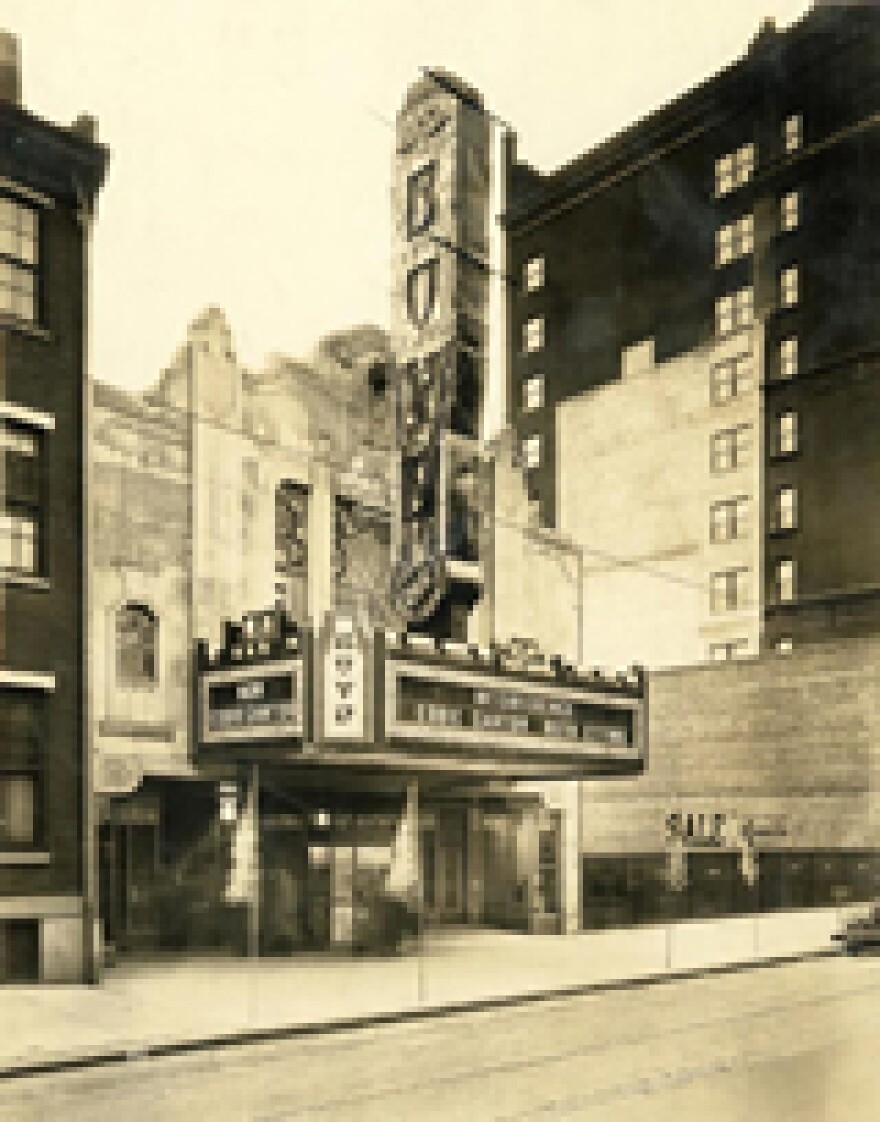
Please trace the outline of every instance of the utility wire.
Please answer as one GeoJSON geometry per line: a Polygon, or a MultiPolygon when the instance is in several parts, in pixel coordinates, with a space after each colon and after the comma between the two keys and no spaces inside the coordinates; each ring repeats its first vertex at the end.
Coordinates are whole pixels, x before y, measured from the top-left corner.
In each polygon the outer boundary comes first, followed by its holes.
{"type": "Polygon", "coordinates": [[[531,527],[494,516],[496,524],[521,531],[523,536],[552,548],[557,547],[559,552],[583,553],[614,564],[618,567],[636,569],[654,577],[703,591],[709,587],[704,583],[692,580],[679,574],[673,573],[646,565],[640,559],[621,557],[608,551],[564,539],[558,543],[550,535],[537,532],[531,527]]]}
{"type": "MultiPolygon", "coordinates": [[[[237,426],[187,407],[183,407],[164,402],[159,403],[145,402],[147,409],[161,409],[178,418],[198,422],[214,429],[256,444],[268,444],[275,450],[301,457],[338,470],[342,461],[364,453],[395,454],[397,449],[392,446],[372,446],[360,444],[342,446],[338,457],[321,453],[307,440],[296,444],[252,432],[243,426],[237,426]]],[[[532,527],[490,514],[495,524],[521,532],[524,537],[556,549],[574,553],[579,552],[611,563],[620,568],[629,568],[659,579],[704,592],[709,586],[683,576],[650,566],[634,557],[622,557],[605,550],[572,541],[556,541],[549,535],[545,536],[532,527]]],[[[312,394],[312,400],[331,397],[344,413],[354,413],[354,409],[346,409],[340,397],[322,392],[312,394]]],[[[122,390],[127,396],[134,397],[128,391],[122,390]]],[[[156,418],[147,416],[148,420],[155,422],[156,418]]]]}

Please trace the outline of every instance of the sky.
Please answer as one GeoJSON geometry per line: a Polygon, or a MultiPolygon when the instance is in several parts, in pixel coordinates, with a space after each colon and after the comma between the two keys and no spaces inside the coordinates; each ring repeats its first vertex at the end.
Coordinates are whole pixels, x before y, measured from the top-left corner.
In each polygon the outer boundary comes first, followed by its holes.
{"type": "Polygon", "coordinates": [[[66,124],[83,111],[95,115],[112,160],[99,206],[93,249],[93,375],[134,390],[153,382],[185,337],[187,325],[209,303],[226,309],[240,359],[256,367],[273,351],[305,358],[322,334],[363,323],[388,324],[391,251],[390,194],[394,114],[421,66],[444,66],[481,90],[487,105],[517,129],[519,155],[548,171],[626,126],[739,56],[767,16],[784,27],[809,9],[805,0],[478,0],[1,0],[0,24],[21,37],[23,102],[33,113],[66,124]]]}

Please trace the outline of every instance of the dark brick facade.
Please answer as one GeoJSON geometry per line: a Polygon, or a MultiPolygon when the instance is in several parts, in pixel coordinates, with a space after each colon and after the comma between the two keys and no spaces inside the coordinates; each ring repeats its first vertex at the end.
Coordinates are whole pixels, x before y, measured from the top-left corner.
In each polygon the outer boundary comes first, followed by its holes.
{"type": "MultiPolygon", "coordinates": [[[[55,683],[44,695],[47,719],[40,749],[42,781],[37,800],[38,829],[33,850],[45,857],[36,861],[4,859],[0,864],[0,909],[21,916],[25,898],[33,900],[32,916],[58,915],[59,902],[85,896],[87,840],[84,819],[86,769],[86,683],[84,671],[86,608],[87,536],[85,530],[88,392],[85,352],[88,243],[92,206],[103,176],[106,154],[95,142],[89,121],[66,129],[40,121],[14,103],[0,102],[0,175],[4,197],[32,203],[39,216],[37,311],[31,324],[8,316],[0,320],[0,400],[25,418],[32,414],[49,419],[40,438],[40,526],[42,560],[37,575],[26,579],[9,573],[3,578],[0,656],[0,688],[8,689],[16,671],[55,683]],[[41,901],[55,900],[48,913],[41,901]]],[[[67,929],[51,938],[69,942],[71,917],[66,915],[67,929]]],[[[47,943],[41,953],[44,966],[51,954],[47,943]]]]}
{"type": "Polygon", "coordinates": [[[519,279],[529,258],[544,255],[546,280],[542,290],[529,294],[518,284],[511,309],[512,396],[518,435],[543,434],[542,464],[530,475],[546,523],[558,519],[557,473],[572,468],[557,461],[556,405],[621,377],[621,350],[653,337],[657,363],[711,341],[715,298],[750,285],[754,290],[756,320],[764,335],[765,425],[763,483],[765,645],[771,647],[783,635],[805,640],[828,631],[830,615],[817,633],[814,599],[860,593],[838,617],[856,632],[878,616],[866,591],[880,584],[880,556],[872,527],[880,458],[874,434],[880,397],[877,356],[880,352],[880,201],[876,189],[880,160],[880,12],[871,6],[818,6],[787,31],[764,29],[739,61],[619,135],[548,176],[514,178],[507,222],[511,273],[519,279]],[[714,186],[715,160],[747,143],[755,144],[755,170],[748,182],[716,199],[714,186]],[[754,218],[754,250],[721,267],[714,262],[716,230],[747,214],[754,218]],[[798,525],[784,536],[774,532],[774,496],[787,483],[798,487],[798,525]],[[792,558],[796,572],[795,604],[777,612],[773,567],[779,558],[792,558]],[[788,409],[798,413],[798,454],[784,460],[775,455],[777,417],[788,409]],[[523,354],[522,325],[533,315],[545,316],[545,346],[537,353],[523,354]],[[544,374],[544,408],[522,410],[522,384],[534,371],[544,374]],[[780,343],[796,337],[799,352],[797,376],[780,381],[780,343]],[[796,306],[782,307],[779,275],[790,265],[800,270],[796,306]],[[799,192],[799,217],[794,229],[785,230],[779,218],[782,198],[799,192]],[[801,141],[791,152],[783,144],[785,122],[794,115],[801,117],[801,141]]]}

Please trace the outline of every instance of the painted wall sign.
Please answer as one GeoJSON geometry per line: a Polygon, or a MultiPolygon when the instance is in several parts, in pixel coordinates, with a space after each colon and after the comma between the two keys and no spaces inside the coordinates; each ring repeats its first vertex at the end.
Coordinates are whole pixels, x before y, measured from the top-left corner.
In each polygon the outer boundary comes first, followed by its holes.
{"type": "Polygon", "coordinates": [[[761,840],[783,839],[788,833],[784,817],[780,815],[762,816],[752,816],[730,811],[682,811],[672,811],[667,815],[666,826],[667,844],[671,846],[677,844],[693,849],[708,848],[734,849],[759,844],[761,840]]]}

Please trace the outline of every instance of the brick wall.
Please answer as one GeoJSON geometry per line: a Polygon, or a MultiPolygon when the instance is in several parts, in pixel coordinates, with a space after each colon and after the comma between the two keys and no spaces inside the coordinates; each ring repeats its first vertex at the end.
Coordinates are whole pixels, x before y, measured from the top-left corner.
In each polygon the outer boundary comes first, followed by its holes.
{"type": "Polygon", "coordinates": [[[642,777],[582,784],[584,853],[657,852],[665,848],[665,815],[671,810],[700,813],[731,812],[760,818],[782,815],[788,832],[782,846],[815,849],[880,847],[880,707],[878,701],[880,639],[864,638],[801,649],[788,655],[653,674],[650,680],[648,768],[642,777]]]}

